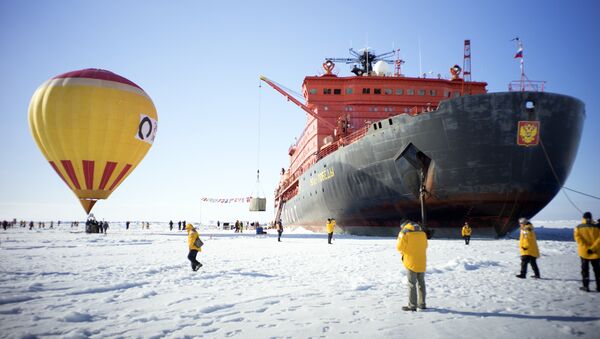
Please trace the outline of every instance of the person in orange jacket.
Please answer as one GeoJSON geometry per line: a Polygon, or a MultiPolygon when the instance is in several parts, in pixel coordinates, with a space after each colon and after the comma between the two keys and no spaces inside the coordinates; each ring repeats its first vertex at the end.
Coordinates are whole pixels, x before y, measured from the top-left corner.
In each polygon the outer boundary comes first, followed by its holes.
{"type": "Polygon", "coordinates": [[[461,232],[462,236],[465,241],[465,245],[469,245],[470,239],[472,232],[472,230],[468,223],[469,222],[465,222],[461,232]]]}
{"type": "Polygon", "coordinates": [[[520,230],[520,238],[519,242],[521,258],[521,273],[515,276],[522,279],[526,278],[527,269],[527,265],[530,264],[534,272],[533,278],[540,279],[540,274],[536,259],[540,256],[536,238],[533,226],[526,218],[519,218],[520,230]]]}
{"type": "Polygon", "coordinates": [[[426,260],[426,251],[428,246],[428,242],[426,234],[422,229],[420,225],[414,222],[406,221],[402,225],[398,237],[396,247],[402,257],[403,264],[407,270],[407,278],[409,290],[409,302],[407,306],[403,306],[401,310],[408,311],[415,311],[417,308],[422,309],[426,309],[426,291],[425,282],[426,260]],[[418,286],[418,294],[417,291],[417,284],[418,286]]]}
{"type": "Polygon", "coordinates": [[[201,251],[202,242],[200,241],[198,232],[196,230],[189,222],[186,226],[186,229],[188,233],[188,242],[189,252],[187,258],[190,260],[193,271],[197,271],[203,265],[196,260],[197,253],[201,251]]]}
{"type": "Polygon", "coordinates": [[[580,289],[589,293],[589,267],[591,263],[593,269],[596,281],[596,291],[600,292],[600,225],[594,223],[590,212],[584,212],[582,223],[575,227],[574,232],[574,238],[578,245],[578,253],[581,259],[581,272],[583,285],[580,289]]]}

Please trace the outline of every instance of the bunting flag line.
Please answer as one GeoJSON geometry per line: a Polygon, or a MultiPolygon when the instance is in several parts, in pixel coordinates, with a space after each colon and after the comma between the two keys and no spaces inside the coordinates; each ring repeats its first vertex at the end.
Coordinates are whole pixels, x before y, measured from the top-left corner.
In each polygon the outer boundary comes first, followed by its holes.
{"type": "Polygon", "coordinates": [[[252,197],[246,197],[226,198],[210,198],[204,197],[200,199],[202,202],[215,203],[248,203],[251,201],[252,197]]]}

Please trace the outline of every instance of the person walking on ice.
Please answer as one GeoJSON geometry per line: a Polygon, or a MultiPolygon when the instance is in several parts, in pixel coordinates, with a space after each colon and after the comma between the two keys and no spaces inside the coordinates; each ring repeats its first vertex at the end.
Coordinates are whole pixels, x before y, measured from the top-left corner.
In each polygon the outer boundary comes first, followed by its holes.
{"type": "Polygon", "coordinates": [[[326,225],[326,229],[328,236],[328,244],[332,244],[332,240],[333,234],[335,227],[336,223],[335,219],[331,218],[328,218],[327,221],[326,225]]]}
{"type": "Polygon", "coordinates": [[[519,218],[520,230],[520,238],[519,243],[521,258],[521,273],[515,276],[522,279],[526,278],[527,269],[527,265],[530,264],[534,272],[533,278],[540,279],[540,273],[537,264],[537,258],[540,256],[535,233],[533,226],[526,218],[519,218]]]}
{"type": "Polygon", "coordinates": [[[465,222],[464,227],[463,225],[462,231],[461,233],[463,238],[465,241],[465,245],[469,245],[472,230],[468,222],[465,222]]]}
{"type": "Polygon", "coordinates": [[[589,275],[589,266],[591,264],[596,280],[596,291],[600,293],[600,225],[594,223],[590,212],[584,212],[582,223],[575,227],[574,232],[574,238],[578,246],[578,253],[581,259],[581,273],[583,286],[579,288],[583,291],[590,292],[589,285],[590,280],[589,275]]]}
{"type": "Polygon", "coordinates": [[[276,222],[276,226],[278,234],[278,242],[281,242],[281,236],[283,232],[283,228],[282,221],[280,218],[279,221],[276,222]]]}
{"type": "Polygon", "coordinates": [[[426,309],[426,289],[425,282],[426,260],[426,251],[428,246],[428,242],[426,234],[419,224],[409,221],[405,221],[402,225],[398,236],[396,248],[400,252],[403,264],[407,270],[407,279],[409,291],[409,302],[407,306],[403,306],[401,310],[408,311],[416,311],[417,308],[422,309],[426,309]]]}
{"type": "Polygon", "coordinates": [[[197,255],[201,250],[203,243],[200,239],[198,233],[195,228],[191,224],[187,224],[186,229],[188,233],[188,242],[189,252],[187,258],[190,260],[192,269],[193,271],[197,271],[203,265],[195,259],[197,255]]]}

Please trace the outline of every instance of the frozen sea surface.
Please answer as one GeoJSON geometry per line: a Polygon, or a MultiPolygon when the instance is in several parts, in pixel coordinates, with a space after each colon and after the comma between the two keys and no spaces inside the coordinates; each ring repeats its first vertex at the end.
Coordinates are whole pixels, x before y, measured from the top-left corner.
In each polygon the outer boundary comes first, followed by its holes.
{"type": "Polygon", "coordinates": [[[534,221],[542,255],[538,261],[543,279],[517,279],[514,275],[519,271],[518,234],[499,240],[473,238],[469,247],[461,240],[432,239],[429,244],[426,280],[428,310],[404,313],[400,308],[407,303],[405,270],[395,249],[395,239],[336,235],[333,244],[328,246],[325,235],[299,231],[285,231],[279,244],[272,231],[267,236],[210,229],[199,229],[205,245],[198,258],[205,265],[197,272],[192,271],[187,260],[187,239],[184,232],[168,230],[165,224],[153,223],[148,231],[134,224],[129,231],[120,223],[112,223],[108,235],[83,233],[82,228],[34,229],[14,228],[0,232],[0,338],[60,337],[65,338],[108,337],[309,338],[600,338],[600,293],[580,292],[580,261],[571,234],[576,221],[534,221]]]}

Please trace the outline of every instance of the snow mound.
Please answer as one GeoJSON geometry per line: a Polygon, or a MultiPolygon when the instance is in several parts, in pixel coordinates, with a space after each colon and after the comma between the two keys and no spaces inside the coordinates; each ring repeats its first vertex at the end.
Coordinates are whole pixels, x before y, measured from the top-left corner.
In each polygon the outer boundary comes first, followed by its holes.
{"type": "Polygon", "coordinates": [[[463,259],[459,258],[457,259],[453,259],[442,265],[430,267],[427,271],[427,273],[443,273],[451,271],[459,270],[470,271],[477,270],[483,268],[498,266],[502,266],[499,261],[485,260],[481,260],[463,259]]]}
{"type": "Polygon", "coordinates": [[[66,322],[91,322],[93,319],[92,315],[85,313],[74,312],[70,312],[63,317],[62,320],[66,322]]]}

